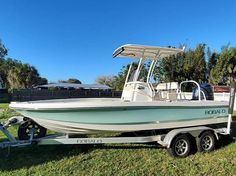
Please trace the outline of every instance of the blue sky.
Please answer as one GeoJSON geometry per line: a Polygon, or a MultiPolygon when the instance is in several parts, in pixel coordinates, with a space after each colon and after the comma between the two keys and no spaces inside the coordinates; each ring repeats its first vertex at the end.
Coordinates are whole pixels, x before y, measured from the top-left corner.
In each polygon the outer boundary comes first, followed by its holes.
{"type": "Polygon", "coordinates": [[[236,46],[236,1],[232,0],[183,0],[179,1],[161,0],[69,0],[42,0],[38,1],[26,0],[2,0],[0,7],[0,38],[9,50],[9,57],[17,59],[35,66],[39,71],[41,76],[48,78],[49,81],[54,81],[71,78],[78,78],[84,83],[94,83],[97,76],[117,74],[120,70],[123,64],[127,64],[129,60],[112,58],[112,52],[121,45],[126,43],[150,45],[165,46],[169,45],[178,47],[180,43],[187,43],[188,47],[193,47],[198,43],[204,42],[214,50],[220,50],[221,46],[230,42],[231,46],[236,46]]]}

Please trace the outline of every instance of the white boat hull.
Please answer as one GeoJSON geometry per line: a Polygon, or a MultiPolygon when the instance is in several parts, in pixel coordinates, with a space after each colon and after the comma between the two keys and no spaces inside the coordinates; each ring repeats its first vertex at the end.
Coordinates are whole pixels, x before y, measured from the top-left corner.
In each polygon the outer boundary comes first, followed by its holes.
{"type": "Polygon", "coordinates": [[[105,132],[128,132],[137,131],[158,130],[165,129],[180,128],[194,126],[219,124],[223,123],[227,123],[227,117],[223,117],[221,118],[204,119],[198,120],[179,121],[175,122],[167,122],[148,124],[144,124],[122,125],[108,125],[90,124],[86,124],[74,123],[57,121],[47,120],[38,119],[34,118],[33,120],[37,123],[43,126],[48,129],[59,132],[69,134],[91,134],[105,132]]]}

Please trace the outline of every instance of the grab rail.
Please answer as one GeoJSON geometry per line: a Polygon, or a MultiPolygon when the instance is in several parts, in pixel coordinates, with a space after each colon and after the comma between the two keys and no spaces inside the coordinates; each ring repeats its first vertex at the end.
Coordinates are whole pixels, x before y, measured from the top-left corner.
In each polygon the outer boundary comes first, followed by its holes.
{"type": "Polygon", "coordinates": [[[182,99],[182,93],[181,88],[182,84],[189,83],[193,83],[197,85],[199,91],[198,92],[198,101],[201,101],[201,93],[203,93],[204,100],[206,100],[206,98],[205,93],[200,89],[200,85],[195,81],[193,80],[189,80],[187,81],[183,81],[181,82],[179,87],[180,99],[182,99]]]}

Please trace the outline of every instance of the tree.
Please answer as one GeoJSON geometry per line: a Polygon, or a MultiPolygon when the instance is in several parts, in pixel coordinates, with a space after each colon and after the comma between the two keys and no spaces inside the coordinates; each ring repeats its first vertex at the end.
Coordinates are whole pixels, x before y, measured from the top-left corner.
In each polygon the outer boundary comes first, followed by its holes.
{"type": "Polygon", "coordinates": [[[79,84],[83,83],[79,80],[75,78],[70,78],[67,80],[60,80],[57,82],[62,83],[73,83],[79,84]]]}
{"type": "Polygon", "coordinates": [[[207,52],[208,56],[208,62],[207,65],[209,74],[210,72],[216,65],[217,61],[219,58],[220,54],[216,52],[211,52],[210,48],[209,47],[207,52]]]}
{"type": "Polygon", "coordinates": [[[0,41],[0,59],[4,59],[8,52],[8,51],[5,47],[1,40],[0,41]]]}
{"type": "Polygon", "coordinates": [[[155,80],[159,82],[170,82],[172,81],[179,82],[185,78],[183,64],[184,66],[184,54],[178,54],[176,55],[170,56],[169,58],[165,58],[161,60],[157,63],[156,69],[154,71],[155,80]]]}
{"type": "Polygon", "coordinates": [[[123,90],[123,89],[125,82],[126,78],[130,65],[129,63],[128,65],[122,66],[122,68],[120,72],[118,73],[116,81],[116,90],[120,90],[119,91],[123,90]]]}
{"type": "MultiPolygon", "coordinates": [[[[121,70],[118,74],[116,78],[116,90],[123,90],[123,89],[125,82],[128,72],[130,65],[131,64],[126,64],[128,65],[123,66],[121,70]]],[[[139,78],[137,79],[142,80],[140,79],[145,80],[146,80],[148,71],[147,68],[148,67],[150,63],[144,63],[141,68],[140,75],[139,73],[139,78]]],[[[129,80],[132,79],[135,72],[138,66],[138,64],[139,63],[135,62],[132,64],[132,68],[131,68],[129,80]]]]}
{"type": "Polygon", "coordinates": [[[30,64],[23,64],[22,67],[23,77],[24,75],[25,79],[24,84],[25,88],[30,88],[35,86],[38,85],[38,81],[39,81],[41,77],[40,76],[37,69],[33,66],[28,65],[30,64]]]}
{"type": "Polygon", "coordinates": [[[0,40],[0,77],[2,78],[2,82],[5,88],[30,88],[43,83],[47,83],[47,82],[46,78],[41,78],[39,74],[37,69],[35,67],[28,64],[23,64],[21,61],[10,58],[6,58],[8,52],[7,50],[0,40]]]}
{"type": "Polygon", "coordinates": [[[206,67],[205,50],[206,45],[204,44],[199,44],[194,51],[193,61],[191,67],[192,65],[191,74],[192,72],[192,77],[190,76],[192,80],[194,80],[200,83],[206,82],[207,81],[207,77],[206,72],[207,71],[206,67]]]}
{"type": "Polygon", "coordinates": [[[48,84],[48,80],[45,78],[42,77],[38,78],[38,82],[37,80],[38,84],[36,85],[43,85],[48,84]]]}
{"type": "Polygon", "coordinates": [[[159,82],[170,82],[174,81],[176,82],[180,82],[187,79],[188,80],[195,80],[198,82],[205,82],[207,81],[206,76],[206,71],[205,50],[205,44],[200,44],[194,49],[190,49],[186,52],[171,56],[163,59],[158,62],[157,67],[155,74],[156,78],[159,82]]]}
{"type": "Polygon", "coordinates": [[[96,78],[96,83],[103,85],[106,85],[114,89],[116,89],[117,83],[117,76],[109,75],[111,76],[100,76],[96,78]]]}
{"type": "Polygon", "coordinates": [[[230,63],[227,68],[228,73],[228,77],[227,84],[229,85],[234,81],[235,81],[236,67],[236,65],[232,63],[230,63]]]}
{"type": "Polygon", "coordinates": [[[5,61],[4,59],[7,55],[8,51],[3,44],[1,40],[0,41],[0,73],[2,87],[3,85],[5,88],[6,81],[6,77],[5,68],[4,70],[5,66],[5,61]]]}
{"type": "Polygon", "coordinates": [[[67,82],[70,83],[75,83],[80,84],[83,83],[79,80],[75,78],[69,78],[67,82]]]}
{"type": "Polygon", "coordinates": [[[216,64],[214,68],[210,71],[209,82],[214,85],[230,85],[232,81],[234,81],[236,77],[236,48],[232,47],[222,47],[222,50],[220,54],[216,64]]]}
{"type": "MultiPolygon", "coordinates": [[[[29,64],[24,64],[19,61],[11,59],[7,59],[6,62],[6,70],[8,70],[6,74],[7,83],[9,84],[9,87],[18,89],[23,88],[31,88],[42,83],[42,79],[39,74],[37,70],[34,66],[30,66],[29,64]]],[[[44,82],[47,82],[44,77],[44,82]]]]}
{"type": "Polygon", "coordinates": [[[0,77],[0,89],[4,88],[3,87],[3,82],[1,76],[0,77]]]}
{"type": "Polygon", "coordinates": [[[220,54],[216,52],[211,52],[210,48],[208,47],[207,53],[208,57],[207,68],[207,78],[209,83],[210,81],[210,76],[211,70],[212,70],[214,69],[219,58],[220,54]]]}
{"type": "Polygon", "coordinates": [[[22,83],[21,79],[22,77],[20,75],[20,68],[18,67],[14,67],[16,68],[11,68],[13,69],[9,70],[7,77],[7,80],[11,88],[17,88],[15,89],[25,88],[23,84],[22,83]]]}

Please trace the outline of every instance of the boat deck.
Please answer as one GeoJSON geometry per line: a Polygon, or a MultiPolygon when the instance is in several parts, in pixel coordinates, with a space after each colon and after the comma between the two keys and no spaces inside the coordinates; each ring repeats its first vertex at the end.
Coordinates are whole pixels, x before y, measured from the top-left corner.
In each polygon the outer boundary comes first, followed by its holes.
{"type": "Polygon", "coordinates": [[[157,101],[143,102],[139,101],[135,102],[125,102],[118,98],[78,98],[76,99],[68,99],[46,100],[35,101],[23,102],[12,102],[10,105],[11,108],[16,109],[69,109],[92,108],[100,108],[107,107],[105,108],[114,107],[148,107],[146,106],[155,107],[159,106],[161,107],[165,106],[174,107],[172,106],[179,107],[211,107],[228,106],[228,102],[224,101],[213,101],[209,100],[203,101],[181,100],[173,101],[157,101]]]}

